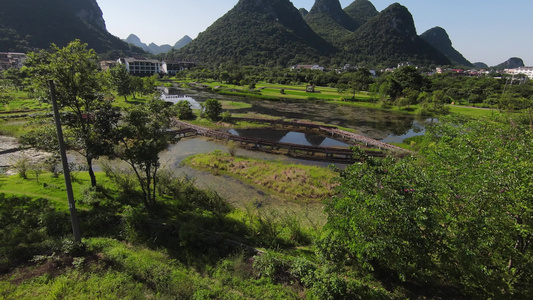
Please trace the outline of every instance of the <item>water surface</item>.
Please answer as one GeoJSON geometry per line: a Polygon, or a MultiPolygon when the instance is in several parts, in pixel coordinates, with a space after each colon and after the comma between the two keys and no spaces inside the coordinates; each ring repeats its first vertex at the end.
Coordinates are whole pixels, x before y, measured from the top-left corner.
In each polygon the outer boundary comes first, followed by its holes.
{"type": "Polygon", "coordinates": [[[205,91],[170,89],[169,94],[185,94],[201,103],[211,98],[228,101],[245,102],[251,104],[250,108],[231,109],[232,114],[249,113],[264,114],[287,119],[308,120],[352,129],[362,135],[378,140],[382,140],[386,142],[399,142],[405,138],[424,134],[425,128],[431,121],[414,115],[370,108],[314,101],[294,100],[283,100],[275,101],[213,94],[205,91]]]}

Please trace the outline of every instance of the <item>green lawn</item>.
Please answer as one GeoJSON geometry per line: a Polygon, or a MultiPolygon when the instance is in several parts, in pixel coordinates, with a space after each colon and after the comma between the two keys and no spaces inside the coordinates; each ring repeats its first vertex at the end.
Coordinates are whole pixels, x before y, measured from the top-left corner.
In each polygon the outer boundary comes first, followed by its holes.
{"type": "Polygon", "coordinates": [[[498,110],[494,109],[489,109],[479,108],[458,106],[454,105],[450,105],[451,112],[454,113],[470,117],[484,117],[501,114],[498,110]]]}
{"type": "Polygon", "coordinates": [[[229,110],[247,108],[251,108],[252,106],[252,104],[247,103],[243,102],[239,102],[222,100],[223,101],[218,101],[221,103],[223,111],[224,110],[229,110]]]}
{"type": "Polygon", "coordinates": [[[0,99],[1,100],[5,100],[9,101],[5,104],[0,105],[0,115],[7,115],[19,112],[38,111],[50,109],[50,105],[40,101],[36,98],[23,91],[10,90],[8,94],[4,95],[9,98],[5,99],[0,99]]]}
{"type": "MultiPolygon", "coordinates": [[[[28,179],[24,179],[17,175],[5,176],[0,176],[0,192],[8,195],[27,196],[33,198],[46,198],[53,202],[56,208],[62,210],[68,210],[68,204],[64,179],[62,175],[57,178],[53,178],[51,173],[44,173],[39,176],[38,183],[34,172],[28,172],[28,179]]],[[[84,193],[91,187],[90,180],[88,173],[84,171],[73,172],[73,179],[72,184],[74,193],[74,197],[77,202],[78,208],[88,210],[89,206],[82,204],[85,197],[84,193]]],[[[113,189],[113,185],[104,173],[96,173],[98,185],[113,189]]]]}

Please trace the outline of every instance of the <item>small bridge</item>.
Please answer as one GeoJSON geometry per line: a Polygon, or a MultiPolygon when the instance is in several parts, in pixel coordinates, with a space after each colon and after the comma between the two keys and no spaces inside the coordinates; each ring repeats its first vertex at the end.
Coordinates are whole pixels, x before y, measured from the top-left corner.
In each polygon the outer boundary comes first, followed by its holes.
{"type": "MultiPolygon", "coordinates": [[[[284,154],[293,157],[317,160],[351,163],[357,161],[353,156],[353,151],[346,148],[311,146],[288,143],[278,142],[257,138],[250,138],[238,136],[225,131],[213,130],[181,121],[175,120],[176,124],[179,129],[169,132],[177,137],[186,137],[196,135],[200,135],[220,140],[232,140],[240,143],[240,146],[246,149],[278,154],[284,154]]],[[[258,122],[274,125],[288,126],[307,129],[316,129],[344,139],[351,142],[357,147],[371,145],[382,150],[402,150],[404,153],[406,150],[398,147],[344,131],[340,130],[333,126],[322,125],[306,122],[294,121],[290,122],[279,120],[268,120],[244,118],[233,118],[237,120],[252,122],[258,122]]],[[[386,156],[386,152],[367,149],[363,151],[369,156],[382,157],[386,156]]]]}
{"type": "Polygon", "coordinates": [[[279,120],[258,119],[254,118],[233,118],[234,120],[275,125],[287,127],[310,129],[315,129],[346,141],[350,141],[353,143],[361,143],[368,147],[372,147],[384,150],[388,150],[400,152],[409,152],[408,150],[389,144],[357,134],[339,129],[335,126],[315,124],[315,123],[296,120],[291,121],[279,120]]]}

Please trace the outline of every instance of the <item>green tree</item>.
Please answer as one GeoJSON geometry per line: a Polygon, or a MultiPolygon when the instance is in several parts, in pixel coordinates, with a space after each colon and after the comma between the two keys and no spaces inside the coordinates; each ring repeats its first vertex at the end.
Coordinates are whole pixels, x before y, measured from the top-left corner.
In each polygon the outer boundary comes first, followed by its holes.
{"type": "Polygon", "coordinates": [[[326,204],[328,235],[320,244],[320,252],[330,260],[356,269],[362,265],[378,274],[388,274],[425,288],[442,287],[458,291],[468,298],[530,298],[533,294],[533,250],[530,246],[533,241],[533,202],[529,191],[533,183],[533,134],[527,126],[507,125],[477,121],[464,124],[439,124],[430,131],[428,146],[417,156],[400,159],[390,157],[384,159],[364,157],[362,163],[350,166],[341,174],[340,196],[334,198],[326,204]]]}
{"type": "Polygon", "coordinates": [[[26,80],[29,76],[27,67],[24,67],[20,69],[16,68],[11,68],[3,71],[2,77],[8,82],[12,84],[13,88],[14,86],[16,90],[21,90],[26,84],[26,80]]]}
{"type": "Polygon", "coordinates": [[[420,99],[422,104],[420,109],[418,113],[422,115],[437,115],[448,114],[450,110],[445,104],[449,102],[449,98],[446,95],[443,90],[435,90],[431,95],[424,92],[419,95],[418,99],[420,99]]]}
{"type": "Polygon", "coordinates": [[[119,138],[118,157],[130,165],[138,180],[143,194],[143,201],[146,208],[153,208],[156,203],[157,177],[157,173],[160,167],[159,157],[159,153],[167,148],[172,140],[172,136],[167,133],[168,129],[172,126],[172,121],[176,115],[176,110],[171,106],[167,106],[163,100],[154,99],[143,105],[139,105],[129,109],[123,119],[124,124],[119,130],[119,138]]]}
{"type": "Polygon", "coordinates": [[[144,89],[143,78],[136,76],[131,76],[130,91],[133,97],[133,99],[136,99],[138,95],[142,95],[144,91],[144,89]]]}
{"type": "Polygon", "coordinates": [[[153,93],[154,93],[155,90],[158,82],[158,78],[159,78],[157,74],[155,74],[153,75],[148,77],[144,77],[143,79],[143,83],[142,94],[145,95],[149,95],[153,93]]]}
{"type": "Polygon", "coordinates": [[[402,86],[402,90],[408,88],[420,91],[427,83],[424,77],[419,73],[418,69],[412,66],[406,66],[395,70],[392,74],[392,78],[398,82],[402,86]]]}
{"type": "Polygon", "coordinates": [[[177,117],[181,120],[190,120],[195,119],[195,116],[192,109],[190,102],[186,100],[182,100],[184,101],[180,101],[175,104],[177,109],[177,117]]]}
{"type": "MultiPolygon", "coordinates": [[[[96,178],[93,171],[93,160],[109,153],[113,143],[112,130],[118,121],[119,115],[118,111],[112,108],[110,103],[104,99],[102,93],[104,80],[98,68],[98,58],[94,50],[88,50],[87,45],[75,40],[62,49],[53,44],[50,52],[44,51],[29,54],[30,59],[27,63],[32,73],[37,89],[48,95],[48,80],[54,80],[56,87],[58,104],[65,112],[64,123],[68,128],[68,143],[70,148],[76,150],[85,157],[92,185],[96,187],[96,178]]],[[[46,101],[50,101],[49,97],[45,97],[46,101]]]]}
{"type": "Polygon", "coordinates": [[[127,96],[132,94],[133,87],[133,83],[132,76],[128,72],[126,66],[123,64],[118,64],[117,66],[109,70],[110,82],[117,92],[118,95],[124,97],[127,102],[127,96]]]}
{"type": "Polygon", "coordinates": [[[220,116],[222,112],[222,106],[220,102],[218,100],[214,99],[209,99],[202,105],[203,109],[203,112],[208,119],[215,121],[219,120],[220,116]]]}

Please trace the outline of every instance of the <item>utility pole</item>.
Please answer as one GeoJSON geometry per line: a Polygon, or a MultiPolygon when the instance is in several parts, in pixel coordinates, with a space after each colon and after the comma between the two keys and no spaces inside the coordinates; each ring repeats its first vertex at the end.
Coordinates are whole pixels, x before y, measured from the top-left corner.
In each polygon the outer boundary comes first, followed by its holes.
{"type": "Polygon", "coordinates": [[[65,182],[66,187],[72,226],[74,238],[74,242],[81,242],[81,236],[79,222],[76,209],[69,168],[66,153],[66,149],[63,137],[58,106],[56,101],[55,86],[53,80],[49,80],[51,99],[53,110],[58,139],[59,143],[59,147],[62,163],[65,182]]]}

